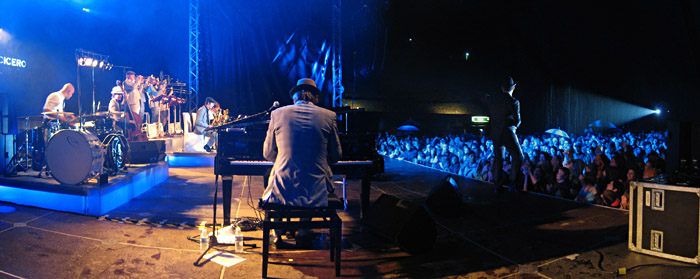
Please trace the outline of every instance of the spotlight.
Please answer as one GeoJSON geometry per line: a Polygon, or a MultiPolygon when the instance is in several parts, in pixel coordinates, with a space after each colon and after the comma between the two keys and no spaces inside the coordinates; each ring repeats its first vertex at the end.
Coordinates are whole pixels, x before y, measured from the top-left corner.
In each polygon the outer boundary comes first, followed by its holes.
{"type": "Polygon", "coordinates": [[[84,57],[83,59],[82,57],[78,59],[78,64],[79,66],[83,66],[84,64],[84,57]]]}
{"type": "Polygon", "coordinates": [[[100,61],[99,64],[99,68],[102,69],[104,65],[104,61],[100,61]]]}
{"type": "Polygon", "coordinates": [[[98,63],[99,62],[95,59],[93,59],[92,64],[91,66],[94,67],[96,67],[98,63]]]}
{"type": "Polygon", "coordinates": [[[653,110],[652,113],[659,115],[661,112],[661,110],[659,109],[655,109],[657,110],[653,110]]]}
{"type": "Polygon", "coordinates": [[[469,54],[469,52],[465,52],[465,60],[468,60],[470,52],[469,54]]]}
{"type": "Polygon", "coordinates": [[[84,60],[84,65],[87,66],[91,66],[93,61],[93,59],[89,57],[84,60]]]}
{"type": "Polygon", "coordinates": [[[86,8],[82,8],[82,10],[88,13],[90,12],[90,9],[86,8]]]}

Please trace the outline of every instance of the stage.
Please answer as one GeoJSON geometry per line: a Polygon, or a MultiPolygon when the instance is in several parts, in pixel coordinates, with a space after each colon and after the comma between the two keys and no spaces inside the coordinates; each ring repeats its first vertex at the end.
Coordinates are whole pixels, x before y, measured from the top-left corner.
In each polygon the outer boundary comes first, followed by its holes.
{"type": "MultiPolygon", "coordinates": [[[[424,254],[412,255],[362,228],[359,223],[360,179],[348,179],[347,184],[348,210],[340,212],[343,226],[342,277],[362,278],[615,278],[618,268],[654,264],[633,269],[623,278],[698,278],[700,267],[630,252],[627,248],[628,212],[606,207],[589,206],[566,200],[526,193],[491,194],[489,183],[465,180],[460,185],[465,206],[455,218],[433,216],[437,226],[437,240],[432,250],[424,254]]],[[[170,167],[168,179],[119,207],[98,216],[92,216],[0,202],[0,273],[11,278],[113,278],[118,277],[217,278],[256,278],[261,276],[261,230],[245,231],[246,244],[256,244],[255,248],[247,247],[241,263],[228,267],[210,261],[198,268],[192,264],[200,255],[199,244],[187,239],[200,235],[195,225],[212,219],[212,200],[215,187],[212,167],[170,167]]],[[[388,194],[404,200],[420,203],[424,202],[429,192],[445,178],[445,173],[409,163],[386,158],[385,173],[377,175],[372,182],[371,200],[375,201],[381,194],[388,194]]],[[[317,238],[313,250],[278,250],[272,247],[268,275],[274,278],[331,278],[334,272],[333,263],[328,260],[327,242],[317,238]]],[[[256,217],[255,205],[263,190],[262,177],[235,177],[233,183],[232,218],[256,217]]],[[[222,222],[220,198],[217,217],[222,222]]]]}
{"type": "Polygon", "coordinates": [[[33,206],[51,210],[70,212],[88,215],[102,215],[116,208],[164,181],[168,179],[168,162],[157,162],[152,164],[146,164],[130,165],[127,171],[121,171],[113,176],[109,176],[105,184],[101,184],[98,177],[94,179],[89,179],[86,183],[75,185],[63,185],[50,176],[44,173],[39,177],[39,172],[33,171],[20,172],[16,175],[7,177],[0,177],[0,201],[5,201],[22,205],[33,206]]]}

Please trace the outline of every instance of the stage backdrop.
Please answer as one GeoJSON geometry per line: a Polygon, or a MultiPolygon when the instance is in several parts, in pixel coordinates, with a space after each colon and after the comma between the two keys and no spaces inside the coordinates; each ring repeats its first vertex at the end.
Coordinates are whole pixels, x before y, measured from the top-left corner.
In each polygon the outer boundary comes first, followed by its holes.
{"type": "MultiPolygon", "coordinates": [[[[323,0],[282,1],[278,0],[248,1],[200,1],[201,7],[202,66],[201,72],[200,95],[211,96],[221,103],[224,109],[230,109],[230,115],[251,114],[267,109],[276,100],[283,105],[292,103],[288,93],[299,78],[313,78],[324,93],[322,105],[329,107],[332,102],[332,77],[333,65],[331,1],[323,0]]],[[[381,68],[383,57],[385,31],[381,15],[385,6],[383,1],[343,1],[342,11],[343,63],[345,95],[349,99],[359,86],[372,86],[370,81],[381,68]]]]}

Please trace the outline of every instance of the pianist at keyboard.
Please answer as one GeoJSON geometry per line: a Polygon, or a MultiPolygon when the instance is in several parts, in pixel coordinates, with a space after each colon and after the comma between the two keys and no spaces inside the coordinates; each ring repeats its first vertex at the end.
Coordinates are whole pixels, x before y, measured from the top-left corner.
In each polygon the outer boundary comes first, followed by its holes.
{"type": "Polygon", "coordinates": [[[336,163],[341,157],[342,152],[337,131],[336,116],[334,112],[317,106],[318,101],[321,93],[312,79],[300,79],[297,84],[289,92],[295,104],[272,111],[269,125],[263,147],[263,154],[266,159],[274,163],[267,186],[262,198],[266,202],[292,206],[319,207],[328,206],[328,193],[333,191],[332,173],[329,163],[336,163]]]}

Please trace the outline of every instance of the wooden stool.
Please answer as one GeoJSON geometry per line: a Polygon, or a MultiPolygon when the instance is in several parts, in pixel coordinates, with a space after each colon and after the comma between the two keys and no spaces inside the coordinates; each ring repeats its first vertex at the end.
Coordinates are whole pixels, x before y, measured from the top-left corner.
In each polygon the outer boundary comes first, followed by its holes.
{"type": "Polygon", "coordinates": [[[343,203],[338,199],[329,197],[329,207],[303,207],[287,206],[278,204],[259,202],[259,207],[264,210],[265,216],[263,222],[263,252],[262,277],[267,279],[267,269],[269,253],[270,237],[270,230],[296,231],[302,229],[309,229],[328,228],[330,231],[330,260],[335,262],[335,271],[336,277],[340,276],[341,249],[342,235],[342,221],[337,214],[335,210],[343,209],[343,203]]]}

